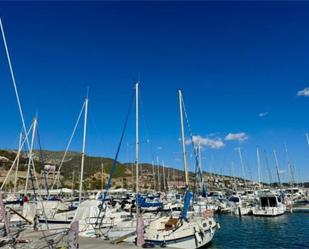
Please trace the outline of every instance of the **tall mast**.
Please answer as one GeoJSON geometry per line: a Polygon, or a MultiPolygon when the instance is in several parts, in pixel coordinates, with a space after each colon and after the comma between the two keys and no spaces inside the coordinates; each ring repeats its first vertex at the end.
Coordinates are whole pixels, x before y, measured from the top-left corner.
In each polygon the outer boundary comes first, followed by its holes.
{"type": "Polygon", "coordinates": [[[136,244],[139,248],[140,247],[145,243],[144,240],[143,233],[144,235],[144,229],[143,220],[142,216],[140,212],[139,201],[139,174],[139,114],[138,110],[139,104],[139,83],[137,80],[135,89],[136,91],[136,159],[135,164],[136,162],[136,218],[136,229],[137,237],[136,244]]]}
{"type": "Polygon", "coordinates": [[[260,167],[261,169],[260,158],[259,150],[258,146],[256,150],[257,162],[258,177],[258,182],[260,185],[261,181],[261,176],[260,167]]]}
{"type": "Polygon", "coordinates": [[[269,183],[270,185],[273,181],[272,178],[272,174],[271,170],[269,166],[269,163],[267,153],[265,149],[264,150],[265,162],[267,173],[268,173],[269,183]]]}
{"type": "Polygon", "coordinates": [[[170,177],[170,169],[171,168],[167,167],[167,182],[166,180],[167,185],[168,186],[166,186],[168,191],[169,191],[170,177]]]}
{"type": "Polygon", "coordinates": [[[245,178],[246,176],[245,175],[245,171],[243,161],[241,150],[241,148],[240,147],[236,148],[238,149],[238,152],[240,160],[242,172],[243,177],[245,178]]]}
{"type": "Polygon", "coordinates": [[[288,176],[289,183],[292,188],[293,182],[293,177],[292,168],[292,164],[289,157],[288,153],[288,149],[286,143],[284,143],[286,158],[287,162],[288,176]]]}
{"type": "Polygon", "coordinates": [[[24,192],[26,196],[27,192],[28,185],[29,177],[29,176],[31,172],[29,171],[31,171],[31,167],[33,152],[34,141],[36,129],[37,123],[37,117],[35,117],[33,121],[32,135],[30,147],[29,154],[27,172],[25,188],[24,192]]]}
{"type": "Polygon", "coordinates": [[[103,192],[104,189],[104,164],[102,161],[101,168],[102,172],[101,181],[101,188],[103,192]]]}
{"type": "Polygon", "coordinates": [[[138,100],[139,94],[139,84],[137,81],[135,86],[136,94],[136,161],[135,159],[136,167],[136,193],[140,192],[139,191],[139,156],[139,115],[138,108],[139,104],[138,100]]]}
{"type": "Polygon", "coordinates": [[[75,170],[73,170],[72,177],[72,186],[71,195],[73,198],[74,190],[75,176],[75,170]]]}
{"type": "Polygon", "coordinates": [[[235,191],[237,191],[237,184],[235,178],[234,165],[234,161],[232,161],[231,164],[231,175],[233,179],[233,184],[234,188],[232,189],[235,191]]]}
{"type": "Polygon", "coordinates": [[[152,168],[153,182],[153,189],[155,192],[156,188],[156,181],[155,174],[154,165],[154,161],[152,161],[152,168]]]}
{"type": "Polygon", "coordinates": [[[159,159],[158,155],[156,158],[157,164],[157,172],[158,186],[158,190],[160,193],[161,189],[160,174],[159,159]]]}
{"type": "Polygon", "coordinates": [[[81,167],[80,178],[79,195],[79,203],[81,203],[82,196],[83,182],[84,165],[85,155],[86,140],[87,122],[88,104],[88,93],[87,96],[85,100],[85,104],[84,119],[84,123],[83,140],[82,154],[81,167]]]}
{"type": "Polygon", "coordinates": [[[180,112],[181,130],[182,141],[183,155],[184,164],[185,178],[185,183],[186,189],[189,185],[189,181],[187,167],[186,150],[185,141],[184,132],[183,115],[183,109],[182,102],[183,104],[182,98],[182,94],[181,90],[178,91],[179,95],[179,104],[180,112]]]}
{"type": "Polygon", "coordinates": [[[202,168],[202,160],[201,149],[201,145],[199,141],[198,146],[198,150],[199,162],[199,166],[201,170],[202,168]]]}
{"type": "Polygon", "coordinates": [[[165,171],[165,167],[164,160],[162,160],[163,175],[163,186],[165,192],[166,190],[166,186],[165,171]]]}
{"type": "Polygon", "coordinates": [[[246,176],[245,171],[243,160],[243,159],[240,147],[238,147],[238,151],[241,165],[243,177],[245,182],[245,188],[246,186],[246,178],[245,180],[246,176]]]}
{"type": "Polygon", "coordinates": [[[276,169],[279,185],[280,187],[281,185],[280,174],[279,163],[276,152],[275,148],[273,151],[273,152],[275,160],[276,165],[276,169]]]}
{"type": "Polygon", "coordinates": [[[22,148],[21,148],[22,146],[23,134],[21,131],[19,138],[19,147],[17,155],[16,169],[15,174],[14,189],[14,194],[16,194],[17,187],[18,175],[19,162],[20,158],[20,153],[22,148]]]}

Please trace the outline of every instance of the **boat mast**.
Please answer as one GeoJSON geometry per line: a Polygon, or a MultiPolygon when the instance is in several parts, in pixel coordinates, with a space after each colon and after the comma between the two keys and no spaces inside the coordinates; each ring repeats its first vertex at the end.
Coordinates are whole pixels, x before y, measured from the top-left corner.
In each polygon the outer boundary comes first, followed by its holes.
{"type": "Polygon", "coordinates": [[[139,101],[138,103],[139,97],[139,83],[137,80],[135,89],[136,91],[136,162],[135,160],[136,166],[136,231],[137,237],[136,244],[139,248],[140,247],[145,243],[144,240],[143,233],[144,235],[144,225],[142,216],[140,212],[139,201],[139,111],[138,113],[139,101]]]}
{"type": "Polygon", "coordinates": [[[72,185],[71,190],[71,197],[73,197],[74,190],[75,176],[75,170],[73,170],[72,175],[72,183],[71,187],[72,185]]]}
{"type": "Polygon", "coordinates": [[[160,174],[160,172],[159,159],[158,155],[156,158],[157,164],[157,171],[158,185],[158,192],[162,191],[161,190],[160,174]]]}
{"type": "Polygon", "coordinates": [[[244,166],[243,159],[241,151],[241,149],[242,148],[238,147],[238,151],[241,165],[242,171],[243,176],[245,184],[245,189],[246,187],[246,177],[245,170],[244,166]]]}
{"type": "Polygon", "coordinates": [[[258,177],[258,182],[260,186],[261,183],[261,176],[260,167],[261,169],[260,159],[259,148],[258,146],[256,150],[257,162],[258,177]]]}
{"type": "MultiPolygon", "coordinates": [[[[139,111],[138,107],[139,105],[138,99],[139,91],[139,84],[137,81],[135,86],[136,94],[136,158],[135,162],[136,166],[136,194],[138,194],[139,190],[139,155],[139,111]]],[[[138,204],[137,207],[138,209],[138,204]]]]}
{"type": "Polygon", "coordinates": [[[21,131],[19,138],[19,147],[17,155],[16,169],[15,174],[14,189],[14,195],[16,194],[17,186],[18,176],[18,172],[20,157],[20,153],[22,149],[21,147],[22,147],[23,134],[21,131]]]}
{"type": "Polygon", "coordinates": [[[288,153],[288,149],[286,143],[284,143],[286,158],[287,162],[288,174],[288,178],[290,187],[292,187],[294,183],[293,174],[292,164],[289,157],[288,153]]]}
{"type": "Polygon", "coordinates": [[[166,192],[166,186],[165,171],[165,167],[164,160],[162,160],[163,175],[163,184],[164,192],[166,192]]]}
{"type": "Polygon", "coordinates": [[[27,194],[27,190],[29,178],[30,173],[31,169],[32,158],[33,154],[33,150],[35,134],[36,130],[37,122],[37,117],[35,117],[33,121],[32,135],[30,147],[29,154],[27,169],[27,172],[26,181],[24,193],[25,195],[27,194]]]}
{"type": "Polygon", "coordinates": [[[166,185],[168,192],[170,189],[169,190],[170,182],[170,168],[169,167],[165,168],[167,169],[167,182],[166,180],[167,185],[167,187],[166,185]]]}
{"type": "Polygon", "coordinates": [[[103,192],[104,188],[104,164],[102,161],[101,168],[102,172],[101,175],[102,173],[101,182],[101,188],[103,192]]]}
{"type": "Polygon", "coordinates": [[[84,124],[83,139],[82,154],[81,167],[80,178],[79,195],[79,202],[80,204],[82,199],[83,181],[84,166],[85,154],[86,140],[87,122],[88,104],[88,94],[87,92],[87,96],[85,100],[85,104],[84,119],[84,124]]]}
{"type": "Polygon", "coordinates": [[[182,105],[183,101],[182,100],[182,94],[181,90],[178,91],[179,95],[179,103],[180,113],[181,131],[182,140],[183,156],[184,163],[185,179],[185,187],[188,188],[189,184],[188,174],[187,167],[186,150],[185,141],[184,132],[183,115],[183,109],[182,105]]]}
{"type": "Polygon", "coordinates": [[[233,190],[237,192],[237,183],[235,177],[234,165],[234,161],[232,161],[231,164],[231,175],[233,179],[233,184],[234,186],[233,190]]]}
{"type": "Polygon", "coordinates": [[[279,184],[280,187],[281,185],[280,175],[279,166],[279,162],[277,156],[276,151],[274,148],[273,152],[275,160],[276,168],[277,175],[279,184]]]}
{"type": "Polygon", "coordinates": [[[152,168],[153,182],[153,189],[155,193],[156,187],[156,180],[154,166],[154,161],[152,161],[152,168]]]}

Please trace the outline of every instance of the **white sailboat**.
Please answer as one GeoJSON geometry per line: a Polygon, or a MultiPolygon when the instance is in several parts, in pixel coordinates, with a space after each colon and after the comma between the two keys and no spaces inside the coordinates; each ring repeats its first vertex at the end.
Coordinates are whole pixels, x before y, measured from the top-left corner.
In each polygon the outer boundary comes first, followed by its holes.
{"type": "Polygon", "coordinates": [[[175,248],[200,248],[211,242],[217,227],[217,224],[213,217],[208,213],[204,213],[204,217],[193,212],[189,214],[188,210],[192,194],[188,191],[189,183],[186,156],[186,152],[183,122],[183,109],[182,94],[179,89],[179,96],[180,114],[181,124],[182,142],[184,166],[185,175],[186,191],[184,206],[181,213],[175,212],[170,216],[162,217],[150,223],[150,224],[145,230],[145,242],[158,246],[163,246],[175,248]]]}
{"type": "MultiPolygon", "coordinates": [[[[80,236],[87,237],[103,237],[114,242],[126,241],[127,242],[134,242],[136,235],[138,219],[142,215],[137,204],[137,210],[136,215],[132,213],[123,210],[120,205],[112,206],[107,203],[106,200],[101,201],[99,200],[86,200],[81,203],[76,212],[74,219],[74,221],[79,221],[79,228],[80,236]]],[[[139,141],[138,132],[138,85],[138,81],[135,86],[136,96],[136,162],[135,160],[136,168],[136,197],[139,192],[139,178],[138,159],[139,155],[138,150],[139,141]]],[[[151,220],[155,219],[156,215],[150,214],[143,214],[143,218],[146,224],[151,220]]],[[[103,196],[107,194],[107,192],[103,192],[103,196]]]]}
{"type": "MultiPolygon", "coordinates": [[[[72,221],[76,219],[76,210],[69,210],[68,203],[62,212],[60,207],[66,205],[62,202],[56,201],[50,201],[50,195],[48,195],[47,200],[48,201],[44,201],[44,208],[49,207],[53,207],[48,209],[52,211],[48,215],[39,217],[39,221],[41,224],[41,229],[44,230],[52,228],[55,229],[59,229],[68,228],[72,221]]],[[[80,119],[83,112],[84,112],[84,117],[83,138],[82,153],[80,178],[79,197],[78,205],[80,205],[82,201],[82,192],[83,178],[84,164],[86,144],[87,119],[88,109],[88,93],[83,104],[73,131],[59,167],[55,181],[53,183],[51,190],[52,190],[57,182],[60,178],[60,171],[66,156],[68,150],[80,119]]]]}

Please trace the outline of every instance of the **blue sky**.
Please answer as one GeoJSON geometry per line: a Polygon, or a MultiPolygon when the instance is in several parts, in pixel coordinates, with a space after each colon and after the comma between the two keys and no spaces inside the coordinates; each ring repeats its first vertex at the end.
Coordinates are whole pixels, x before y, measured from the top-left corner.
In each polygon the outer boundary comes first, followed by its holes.
{"type": "MultiPolygon", "coordinates": [[[[39,129],[42,146],[47,149],[63,150],[69,138],[86,93],[86,87],[90,86],[87,154],[113,157],[115,152],[134,85],[134,80],[140,79],[142,105],[141,116],[141,140],[151,142],[141,144],[141,161],[151,162],[153,154],[168,165],[181,168],[179,115],[177,90],[182,89],[193,134],[203,137],[203,164],[205,169],[227,174],[231,173],[231,162],[234,161],[234,174],[242,175],[236,147],[241,147],[246,165],[251,176],[256,179],[256,146],[267,150],[271,168],[274,172],[273,148],[277,150],[282,170],[286,170],[285,142],[289,150],[289,156],[296,166],[296,178],[309,181],[309,151],[305,137],[308,127],[309,118],[307,114],[309,97],[296,95],[309,85],[309,47],[308,20],[309,2],[273,2],[235,2],[156,2],[58,2],[54,3],[26,2],[1,3],[0,11],[6,34],[28,127],[36,111],[39,116],[39,129]],[[232,134],[230,142],[225,139],[229,133],[234,134],[243,133],[247,139],[240,141],[232,134]],[[208,144],[219,141],[221,148],[211,148],[208,144]]],[[[16,148],[18,141],[18,136],[21,126],[3,45],[0,44],[0,103],[1,108],[0,137],[0,148],[16,148]]],[[[121,161],[134,160],[134,116],[132,115],[120,157],[121,161]]],[[[81,150],[82,129],[81,125],[72,145],[72,150],[81,150]]],[[[268,180],[262,156],[262,177],[268,180]]],[[[285,172],[281,178],[288,179],[285,172]]]]}

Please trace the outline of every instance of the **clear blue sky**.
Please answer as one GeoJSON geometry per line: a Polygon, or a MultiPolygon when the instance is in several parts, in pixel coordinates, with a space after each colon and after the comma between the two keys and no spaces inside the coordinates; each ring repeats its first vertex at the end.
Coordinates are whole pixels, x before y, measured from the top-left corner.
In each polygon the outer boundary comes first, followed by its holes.
{"type": "MultiPolygon", "coordinates": [[[[309,85],[309,2],[303,2],[253,2],[247,3],[213,2],[156,2],[113,2],[72,2],[62,3],[18,2],[6,3],[0,2],[0,12],[5,30],[28,127],[36,111],[39,116],[39,129],[44,149],[63,150],[69,138],[86,93],[86,87],[90,86],[87,154],[114,157],[135,79],[140,78],[143,107],[141,118],[141,141],[150,139],[150,143],[141,144],[141,161],[152,162],[151,154],[157,155],[168,165],[182,167],[179,138],[180,134],[177,90],[182,88],[190,121],[194,134],[204,137],[203,159],[204,169],[229,174],[233,160],[235,175],[241,175],[239,158],[235,148],[241,146],[244,156],[244,160],[253,178],[257,176],[255,152],[256,146],[267,150],[271,168],[274,172],[274,160],[271,152],[273,148],[277,150],[282,170],[286,170],[284,143],[288,146],[290,158],[296,166],[296,176],[302,175],[302,180],[309,180],[309,152],[305,137],[309,122],[309,97],[296,95],[309,85]],[[228,141],[224,138],[229,134],[243,133],[249,138],[241,142],[236,140],[228,141]],[[225,146],[215,149],[206,145],[217,141],[225,146]]],[[[0,44],[0,94],[1,117],[0,128],[0,148],[16,148],[21,124],[3,46],[0,44]]],[[[134,117],[132,114],[120,161],[134,160],[134,117]]],[[[81,150],[82,127],[80,126],[71,150],[81,150]]],[[[267,180],[262,150],[262,176],[267,180]]],[[[286,180],[286,173],[281,176],[286,180]]]]}

